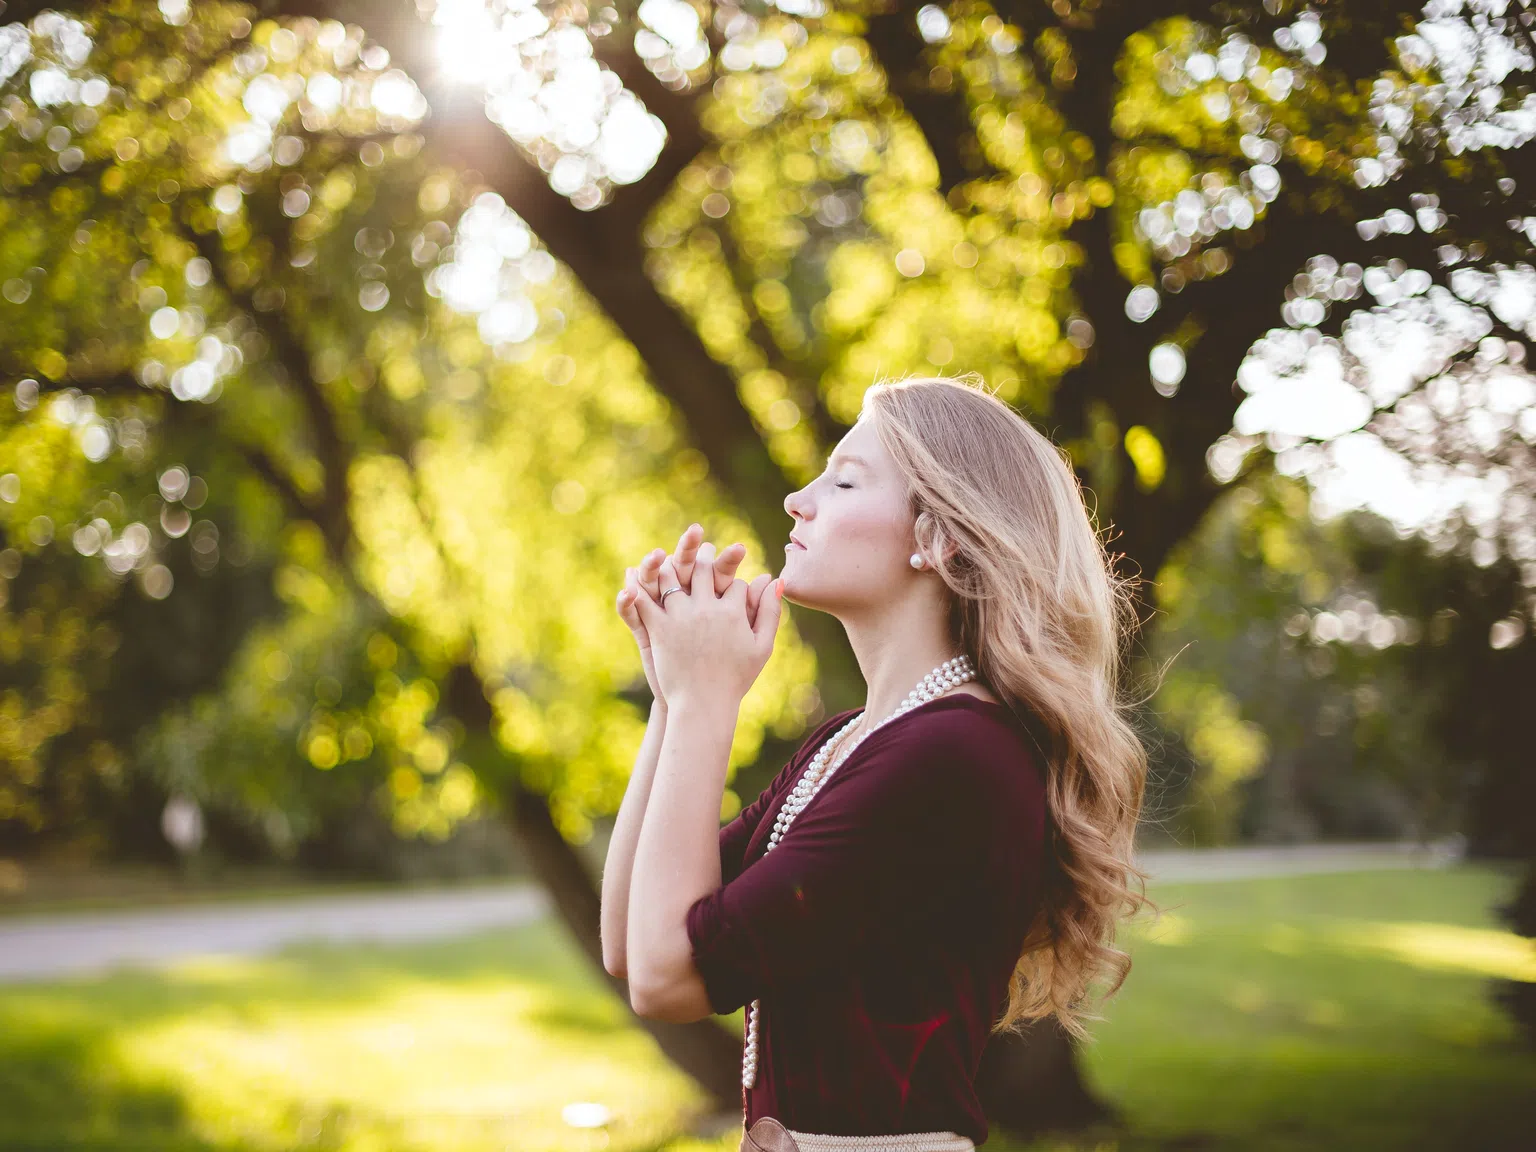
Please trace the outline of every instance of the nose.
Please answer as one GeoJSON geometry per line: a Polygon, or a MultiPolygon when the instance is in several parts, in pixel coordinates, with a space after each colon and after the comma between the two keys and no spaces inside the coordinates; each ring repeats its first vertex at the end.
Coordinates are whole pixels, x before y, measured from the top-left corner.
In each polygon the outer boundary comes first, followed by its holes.
{"type": "Polygon", "coordinates": [[[801,513],[797,511],[799,507],[802,490],[790,493],[784,500],[783,505],[786,512],[793,519],[798,520],[803,518],[801,513]]]}

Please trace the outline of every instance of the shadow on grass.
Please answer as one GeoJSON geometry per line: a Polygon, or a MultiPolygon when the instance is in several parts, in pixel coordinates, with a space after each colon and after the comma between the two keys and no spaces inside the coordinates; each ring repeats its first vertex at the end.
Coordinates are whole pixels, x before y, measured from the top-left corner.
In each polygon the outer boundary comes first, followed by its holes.
{"type": "MultiPolygon", "coordinates": [[[[194,1115],[185,1092],[176,1085],[141,1076],[115,1058],[110,1025],[51,1012],[44,1018],[29,1013],[0,1013],[0,1151],[23,1152],[58,1149],[84,1152],[264,1152],[272,1147],[270,1130],[252,1139],[212,1139],[194,1115]]],[[[283,1146],[324,1152],[345,1147],[355,1116],[346,1106],[308,1102],[278,1104],[272,1129],[284,1136],[283,1146]]]]}
{"type": "Polygon", "coordinates": [[[547,923],[405,946],[305,945],[268,957],[193,958],[165,970],[125,968],[108,975],[0,987],[0,1152],[63,1148],[230,1152],[367,1147],[430,1152],[522,1148],[595,1152],[604,1133],[571,1129],[561,1118],[562,1105],[577,1100],[603,1100],[613,1105],[613,1150],[660,1146],[690,1115],[689,1082],[661,1058],[622,1002],[554,925],[547,923]]]}
{"type": "Polygon", "coordinates": [[[242,1145],[210,1143],[191,1131],[185,1099],[174,1087],[132,1082],[103,1055],[109,1041],[103,1028],[79,1019],[46,1027],[34,1020],[26,1030],[16,1027],[21,1022],[5,1014],[0,1021],[0,1149],[28,1150],[63,1147],[74,1149],[154,1149],[169,1152],[237,1152],[242,1145]]]}

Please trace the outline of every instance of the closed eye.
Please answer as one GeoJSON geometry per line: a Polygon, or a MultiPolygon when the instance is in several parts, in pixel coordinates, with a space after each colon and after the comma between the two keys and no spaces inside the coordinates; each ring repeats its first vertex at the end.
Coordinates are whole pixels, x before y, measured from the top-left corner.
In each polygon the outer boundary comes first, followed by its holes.
{"type": "Polygon", "coordinates": [[[852,489],[853,485],[846,483],[842,482],[839,482],[834,485],[838,488],[852,489]]]}

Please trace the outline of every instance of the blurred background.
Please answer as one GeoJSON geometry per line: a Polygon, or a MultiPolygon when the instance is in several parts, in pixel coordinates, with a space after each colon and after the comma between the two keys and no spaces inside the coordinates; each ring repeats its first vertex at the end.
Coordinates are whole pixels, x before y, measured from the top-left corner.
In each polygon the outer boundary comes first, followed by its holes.
{"type": "MultiPolygon", "coordinates": [[[[1536,785],[1530,729],[1536,693],[1536,393],[1526,347],[1536,328],[1536,27],[1524,0],[1031,0],[926,4],[734,0],[378,0],[44,4],[0,3],[0,1108],[0,1149],[735,1150],[741,1016],[680,1026],[636,1019],[597,950],[598,871],[650,704],[633,643],[613,607],[625,567],[698,520],[715,543],[746,542],[745,578],[780,567],[786,493],[810,481],[881,376],[973,372],[1070,452],[1119,564],[1144,580],[1135,680],[1162,683],[1139,717],[1154,758],[1140,852],[1165,915],[1126,926],[1133,971],[1085,1046],[1043,1026],[989,1047],[980,1078],[996,1149],[1512,1149],[1530,1146],[1536,1077],[1536,785]]],[[[742,707],[722,821],[759,793],[818,720],[864,700],[856,665],[835,620],[790,607],[772,660],[742,707]]]]}

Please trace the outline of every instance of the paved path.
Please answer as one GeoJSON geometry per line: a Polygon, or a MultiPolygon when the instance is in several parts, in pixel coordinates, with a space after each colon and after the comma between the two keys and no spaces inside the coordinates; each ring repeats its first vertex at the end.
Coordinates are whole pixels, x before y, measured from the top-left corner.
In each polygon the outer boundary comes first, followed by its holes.
{"type": "Polygon", "coordinates": [[[1140,854],[1136,862],[1156,881],[1187,883],[1317,873],[1404,868],[1444,867],[1461,859],[1461,847],[1457,841],[1437,841],[1423,846],[1412,843],[1350,843],[1193,849],[1160,849],[1140,854]]]}
{"type": "MultiPolygon", "coordinates": [[[[399,942],[449,937],[489,928],[517,926],[548,913],[545,893],[525,880],[509,884],[250,901],[182,907],[64,913],[0,918],[0,983],[100,973],[125,964],[155,965],[200,954],[260,955],[298,941],[399,942]]],[[[1156,881],[1190,882],[1383,868],[1442,867],[1460,857],[1453,845],[1342,844],[1188,850],[1160,850],[1142,854],[1137,861],[1156,881]]]]}
{"type": "Polygon", "coordinates": [[[528,882],[500,885],[248,901],[173,908],[144,908],[112,912],[61,913],[0,919],[0,982],[102,972],[123,964],[156,964],[199,954],[265,954],[297,941],[404,942],[454,936],[489,928],[521,924],[545,914],[548,902],[540,889],[528,882]]]}

